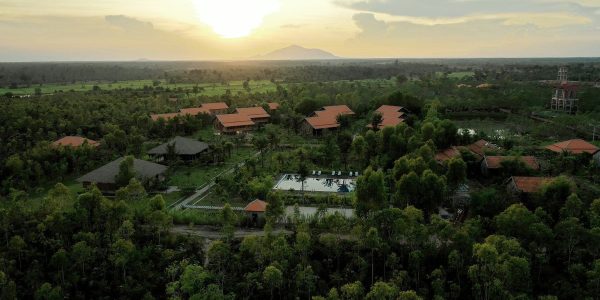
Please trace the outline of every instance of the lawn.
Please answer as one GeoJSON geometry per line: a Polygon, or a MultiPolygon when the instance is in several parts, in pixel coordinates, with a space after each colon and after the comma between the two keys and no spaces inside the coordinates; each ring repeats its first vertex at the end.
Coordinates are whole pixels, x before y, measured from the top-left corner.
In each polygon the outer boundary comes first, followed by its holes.
{"type": "Polygon", "coordinates": [[[254,149],[245,147],[238,147],[233,150],[231,155],[232,156],[226,159],[225,163],[217,165],[199,166],[184,166],[176,167],[169,177],[168,185],[175,186],[182,188],[197,188],[211,181],[215,177],[228,170],[237,164],[251,157],[256,152],[254,149]]]}

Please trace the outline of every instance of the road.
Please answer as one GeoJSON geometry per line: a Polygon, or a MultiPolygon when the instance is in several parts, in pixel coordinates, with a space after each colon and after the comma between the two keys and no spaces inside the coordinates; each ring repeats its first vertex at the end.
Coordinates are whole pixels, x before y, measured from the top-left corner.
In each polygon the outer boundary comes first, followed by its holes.
{"type": "MultiPolygon", "coordinates": [[[[184,225],[176,225],[171,228],[170,231],[175,234],[192,235],[202,237],[206,239],[213,240],[220,239],[222,235],[218,227],[203,225],[197,225],[192,227],[184,225]]],[[[243,238],[249,236],[264,236],[264,230],[260,229],[244,228],[237,228],[234,232],[234,238],[243,238]]],[[[283,229],[274,229],[272,233],[277,234],[282,233],[287,234],[291,234],[291,231],[283,229]]]]}

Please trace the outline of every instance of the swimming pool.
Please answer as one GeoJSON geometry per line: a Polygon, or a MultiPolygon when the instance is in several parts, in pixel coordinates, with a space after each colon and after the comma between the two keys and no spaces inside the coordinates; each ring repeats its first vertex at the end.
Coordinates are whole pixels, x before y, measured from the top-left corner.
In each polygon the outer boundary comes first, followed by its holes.
{"type": "MultiPolygon", "coordinates": [[[[356,181],[352,178],[342,178],[320,177],[307,177],[304,183],[304,191],[309,192],[347,193],[352,192],[356,186],[356,181]]],[[[277,190],[294,191],[302,191],[302,186],[298,174],[284,174],[273,188],[277,190]]]]}

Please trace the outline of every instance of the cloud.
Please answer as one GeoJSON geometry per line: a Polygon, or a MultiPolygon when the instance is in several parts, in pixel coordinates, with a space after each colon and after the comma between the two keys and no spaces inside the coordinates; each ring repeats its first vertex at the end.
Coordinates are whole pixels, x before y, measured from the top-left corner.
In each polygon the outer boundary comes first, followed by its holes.
{"type": "Polygon", "coordinates": [[[359,36],[365,38],[374,38],[384,36],[387,32],[389,26],[386,22],[382,21],[376,19],[374,15],[369,13],[358,13],[353,16],[353,19],[356,25],[360,30],[359,36]]]}
{"type": "Polygon", "coordinates": [[[531,25],[542,28],[547,28],[560,27],[570,25],[584,25],[593,23],[592,19],[588,17],[566,13],[513,13],[487,14],[471,15],[460,17],[430,18],[426,17],[394,16],[380,13],[372,14],[382,20],[388,22],[405,22],[420,25],[425,25],[429,26],[458,24],[486,20],[495,20],[500,21],[500,24],[510,26],[518,26],[531,25]]]}
{"type": "Polygon", "coordinates": [[[534,25],[527,23],[520,23],[519,19],[511,19],[506,16],[491,18],[475,18],[465,21],[440,24],[418,24],[413,20],[409,22],[400,17],[392,21],[380,19],[377,14],[365,13],[356,13],[353,18],[358,31],[353,38],[347,40],[346,45],[352,45],[352,49],[366,49],[375,45],[381,50],[377,53],[379,57],[497,57],[572,56],[594,56],[600,46],[600,36],[588,30],[594,27],[588,27],[584,30],[565,31],[560,27],[546,27],[534,25]],[[564,44],[575,45],[571,47],[565,47],[564,44]]]}
{"type": "Polygon", "coordinates": [[[112,25],[120,28],[125,30],[138,31],[150,31],[154,30],[153,24],[149,22],[144,22],[137,19],[133,18],[123,15],[109,15],[105,16],[106,23],[107,22],[112,25]]]}
{"type": "Polygon", "coordinates": [[[529,13],[538,13],[557,12],[579,14],[588,14],[590,8],[600,8],[600,2],[593,0],[492,0],[429,0],[425,1],[421,0],[336,0],[338,5],[360,11],[378,13],[383,13],[391,15],[436,18],[448,18],[465,16],[477,14],[529,13]]]}

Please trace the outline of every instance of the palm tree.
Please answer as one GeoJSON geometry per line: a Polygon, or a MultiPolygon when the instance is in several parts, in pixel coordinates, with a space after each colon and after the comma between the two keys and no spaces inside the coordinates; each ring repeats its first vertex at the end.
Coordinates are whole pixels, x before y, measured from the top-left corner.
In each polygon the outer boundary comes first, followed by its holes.
{"type": "Polygon", "coordinates": [[[304,203],[305,198],[304,191],[304,182],[308,176],[309,172],[307,165],[303,162],[300,162],[299,166],[298,171],[299,178],[301,182],[301,186],[302,202],[304,203]]]}

